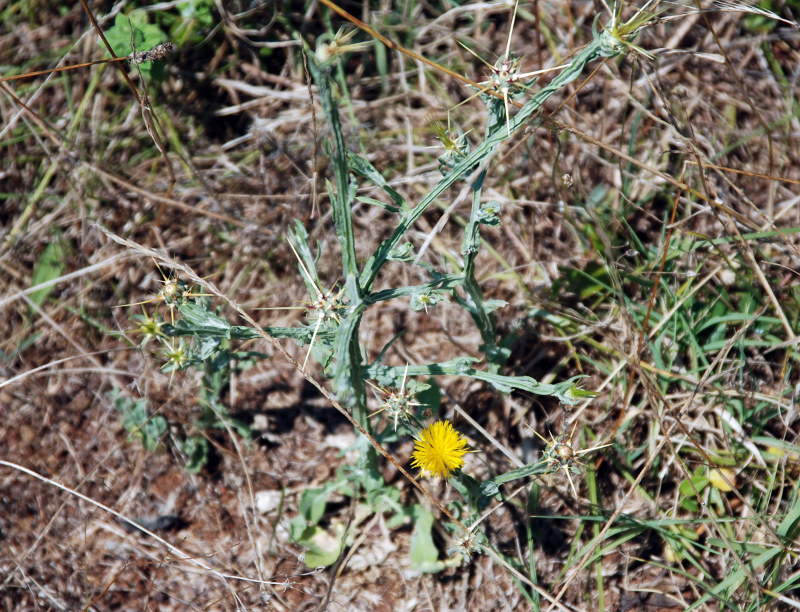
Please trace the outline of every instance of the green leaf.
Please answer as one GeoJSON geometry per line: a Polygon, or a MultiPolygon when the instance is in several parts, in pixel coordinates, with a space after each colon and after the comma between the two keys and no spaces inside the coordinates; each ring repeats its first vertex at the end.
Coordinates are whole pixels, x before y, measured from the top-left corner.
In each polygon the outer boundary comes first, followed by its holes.
{"type": "Polygon", "coordinates": [[[208,359],[218,351],[220,344],[220,338],[216,337],[203,337],[194,348],[194,355],[197,359],[204,360],[208,359]]]}
{"type": "Polygon", "coordinates": [[[699,503],[695,496],[695,489],[699,494],[709,483],[704,469],[695,471],[690,480],[683,480],[679,486],[680,501],[680,505],[685,509],[692,512],[699,510],[699,503]]]}
{"type": "Polygon", "coordinates": [[[441,290],[426,289],[412,295],[409,305],[412,310],[417,311],[426,310],[433,307],[441,302],[449,303],[448,294],[441,290]]]}
{"type": "Polygon", "coordinates": [[[161,438],[167,430],[168,426],[166,419],[159,415],[151,416],[147,408],[147,399],[140,399],[135,401],[128,397],[122,396],[118,390],[114,390],[111,395],[117,409],[122,414],[122,426],[131,433],[131,437],[140,439],[145,449],[150,452],[157,450],[161,438]]]}
{"type": "Polygon", "coordinates": [[[796,493],[791,508],[786,516],[781,522],[776,531],[781,536],[792,540],[796,537],[800,523],[800,497],[796,493]]]}
{"type": "Polygon", "coordinates": [[[408,263],[412,262],[415,257],[414,247],[412,243],[408,242],[405,242],[389,253],[388,258],[393,261],[405,262],[408,263]]]}
{"type": "MultiPolygon", "coordinates": [[[[134,10],[128,16],[117,14],[114,25],[105,32],[106,39],[118,57],[129,56],[134,50],[131,45],[131,38],[137,52],[150,50],[155,46],[167,40],[167,36],[156,24],[149,24],[147,12],[143,10],[134,10]]],[[[152,62],[139,63],[139,68],[145,76],[149,77],[153,76],[155,66],[159,65],[159,71],[164,71],[160,64],[152,62]]]]}
{"type": "Polygon", "coordinates": [[[197,334],[229,338],[232,326],[224,319],[209,311],[203,302],[188,302],[180,305],[178,309],[186,322],[197,334]]]}
{"type": "Polygon", "coordinates": [[[602,264],[595,262],[588,262],[583,270],[564,268],[561,269],[562,281],[565,290],[575,294],[582,300],[586,300],[601,292],[610,290],[610,285],[611,281],[606,268],[602,264]]]}
{"type": "Polygon", "coordinates": [[[190,473],[199,473],[204,468],[208,461],[209,453],[209,447],[208,442],[204,437],[198,436],[192,436],[179,443],[180,447],[186,456],[186,462],[185,469],[190,473]]]}
{"type": "Polygon", "coordinates": [[[400,212],[400,209],[370,197],[364,196],[359,196],[355,199],[360,202],[374,206],[379,207],[389,212],[396,213],[400,212]]]}
{"type": "MultiPolygon", "coordinates": [[[[55,241],[48,244],[39,259],[36,265],[31,282],[33,286],[53,280],[61,276],[65,268],[64,259],[64,251],[59,241],[55,241]]],[[[30,295],[31,301],[40,307],[53,290],[53,285],[33,292],[30,295]]]]}
{"type": "MultiPolygon", "coordinates": [[[[336,562],[344,546],[345,527],[341,523],[334,524],[333,531],[324,529],[315,524],[309,525],[303,515],[299,515],[291,519],[289,530],[291,539],[299,545],[306,549],[305,564],[309,567],[327,567],[336,562]]],[[[317,493],[324,489],[317,489],[317,493]]],[[[306,497],[304,492],[303,501],[306,497]]]]}
{"type": "Polygon", "coordinates": [[[326,506],[329,490],[323,487],[305,490],[302,495],[299,509],[303,517],[310,523],[315,525],[320,521],[324,514],[326,506]]]}
{"type": "Polygon", "coordinates": [[[305,563],[309,568],[320,567],[327,567],[334,564],[339,557],[343,548],[343,538],[344,528],[338,529],[333,533],[316,526],[307,529],[304,533],[305,537],[301,543],[306,549],[305,563]]]}
{"type": "Polygon", "coordinates": [[[213,0],[191,0],[178,5],[181,15],[185,19],[195,20],[203,27],[207,28],[213,26],[215,22],[215,14],[213,10],[213,0]]]}
{"type": "MultiPolygon", "coordinates": [[[[316,267],[321,253],[321,245],[317,243],[317,256],[313,255],[308,244],[308,234],[304,226],[299,220],[295,219],[295,225],[289,228],[288,233],[288,238],[301,261],[298,262],[298,270],[302,276],[310,296],[312,300],[316,300],[318,290],[322,285],[317,273],[316,267]]],[[[334,197],[330,190],[331,186],[327,183],[329,187],[329,196],[334,197]]]]}
{"type": "Polygon", "coordinates": [[[378,494],[383,491],[385,483],[382,475],[377,465],[372,462],[366,460],[371,445],[365,436],[359,436],[355,445],[359,452],[359,460],[356,469],[352,474],[357,474],[355,479],[364,489],[369,494],[378,494]]]}
{"type": "Polygon", "coordinates": [[[438,560],[439,552],[433,541],[432,530],[434,517],[431,512],[419,505],[413,505],[412,511],[414,526],[410,544],[410,560],[413,568],[424,573],[434,573],[444,570],[444,562],[438,560]]]}
{"type": "Polygon", "coordinates": [[[301,543],[306,532],[310,533],[309,528],[304,517],[302,515],[298,515],[289,520],[289,535],[291,540],[298,543],[301,543]]]}
{"type": "Polygon", "coordinates": [[[589,391],[581,390],[577,385],[581,375],[556,384],[542,383],[528,376],[504,376],[475,369],[471,366],[479,360],[471,357],[459,357],[449,361],[424,365],[392,366],[373,364],[366,368],[367,376],[385,387],[392,386],[399,387],[404,377],[448,375],[468,377],[487,382],[503,393],[509,393],[513,390],[518,390],[539,395],[549,395],[568,405],[575,405],[584,397],[594,395],[589,391]]]}
{"type": "Polygon", "coordinates": [[[509,304],[507,301],[499,299],[489,299],[484,301],[484,308],[485,312],[490,313],[502,308],[509,304]]]}
{"type": "Polygon", "coordinates": [[[408,206],[404,198],[395,189],[391,187],[377,169],[367,160],[350,151],[347,151],[347,163],[350,170],[371,181],[388,195],[397,207],[391,207],[374,200],[370,202],[379,205],[392,212],[408,212],[408,206]]]}
{"type": "Polygon", "coordinates": [[[486,496],[491,496],[496,495],[499,491],[499,485],[504,483],[534,475],[547,473],[550,468],[550,462],[545,459],[541,459],[514,470],[509,471],[481,483],[481,492],[486,496]]]}
{"type": "MultiPolygon", "coordinates": [[[[491,500],[491,495],[486,494],[482,488],[484,484],[460,470],[456,470],[451,478],[449,482],[461,495],[468,503],[470,508],[474,511],[480,512],[488,505],[491,500]]],[[[491,487],[491,485],[486,486],[491,487]]]]}
{"type": "Polygon", "coordinates": [[[395,513],[395,517],[399,516],[402,522],[403,507],[399,500],[400,493],[396,486],[387,485],[379,489],[375,490],[367,494],[366,499],[367,503],[372,511],[376,513],[382,513],[391,511],[395,513]]]}
{"type": "Polygon", "coordinates": [[[106,38],[117,56],[129,56],[134,50],[131,45],[132,37],[136,52],[147,50],[166,40],[166,34],[156,25],[148,23],[147,13],[143,10],[134,10],[129,15],[117,14],[114,25],[105,32],[106,38]]]}
{"type": "Polygon", "coordinates": [[[496,226],[500,223],[499,215],[502,209],[502,205],[496,201],[490,201],[483,204],[478,211],[477,216],[477,221],[480,223],[485,225],[496,226]]]}
{"type": "Polygon", "coordinates": [[[431,414],[438,415],[441,407],[441,397],[442,393],[440,388],[433,377],[427,378],[427,384],[416,393],[416,399],[419,403],[421,408],[420,413],[424,410],[430,410],[431,414]]]}

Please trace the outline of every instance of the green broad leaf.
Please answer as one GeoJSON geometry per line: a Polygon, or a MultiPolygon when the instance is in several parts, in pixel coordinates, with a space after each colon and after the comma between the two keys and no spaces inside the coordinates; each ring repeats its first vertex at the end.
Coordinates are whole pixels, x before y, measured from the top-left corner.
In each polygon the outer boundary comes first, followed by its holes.
{"type": "Polygon", "coordinates": [[[420,406],[420,416],[423,410],[430,410],[432,415],[438,415],[440,411],[442,393],[440,388],[433,377],[429,377],[426,383],[419,383],[420,387],[416,394],[416,399],[420,406]]]}
{"type": "Polygon", "coordinates": [[[442,571],[445,567],[445,563],[439,560],[439,552],[433,541],[432,532],[434,517],[430,511],[418,505],[413,505],[412,511],[414,526],[410,544],[410,560],[413,568],[424,573],[434,573],[442,571]]]}
{"type": "Polygon", "coordinates": [[[321,488],[308,489],[303,492],[299,508],[301,514],[307,522],[316,525],[322,519],[326,507],[329,490],[325,487],[321,488]]]}
{"type": "Polygon", "coordinates": [[[483,484],[471,476],[460,470],[456,470],[451,478],[449,482],[461,495],[468,503],[470,508],[474,511],[479,512],[486,508],[491,500],[492,496],[485,494],[482,489],[483,484]]]}
{"type": "MultiPolygon", "coordinates": [[[[157,25],[148,23],[148,13],[143,10],[134,10],[129,15],[117,14],[114,25],[105,32],[106,38],[114,51],[115,56],[125,57],[134,52],[134,47],[137,52],[146,51],[167,40],[167,35],[157,25]],[[130,44],[133,39],[133,48],[130,44]]],[[[145,62],[138,65],[143,74],[149,78],[155,76],[159,77],[163,76],[163,65],[159,62],[145,62]]]]}
{"type": "Polygon", "coordinates": [[[679,486],[679,491],[682,496],[695,496],[695,489],[699,493],[709,484],[709,480],[705,474],[700,474],[696,473],[692,475],[691,480],[683,480],[679,486]]]}
{"type": "Polygon", "coordinates": [[[386,485],[380,489],[369,492],[366,497],[367,504],[375,512],[385,512],[390,511],[395,513],[395,516],[400,515],[402,522],[403,505],[399,502],[400,493],[396,486],[392,486],[386,485]]]}
{"type": "Polygon", "coordinates": [[[409,242],[405,242],[400,245],[389,253],[388,258],[393,261],[405,262],[408,263],[412,262],[416,255],[415,253],[413,244],[409,242]]]}
{"type": "Polygon", "coordinates": [[[198,342],[196,347],[194,347],[194,356],[199,359],[202,360],[208,359],[218,351],[220,344],[220,337],[205,337],[198,342]]]}
{"type": "Polygon", "coordinates": [[[363,436],[359,436],[356,443],[359,453],[360,459],[357,466],[358,477],[357,478],[358,482],[368,494],[380,494],[384,491],[385,483],[382,475],[377,465],[366,460],[371,445],[367,439],[363,436]]]}
{"type": "Polygon", "coordinates": [[[699,504],[695,496],[695,488],[698,493],[703,491],[709,482],[704,470],[696,470],[692,476],[691,480],[683,480],[679,486],[680,503],[681,507],[691,512],[695,512],[699,510],[699,504]]]}
{"type": "Polygon", "coordinates": [[[386,520],[386,526],[388,530],[393,530],[413,520],[413,516],[409,507],[401,507],[401,510],[386,520]]]}
{"type": "Polygon", "coordinates": [[[139,439],[146,450],[152,452],[158,449],[161,437],[166,433],[168,426],[166,419],[159,415],[152,416],[149,412],[146,399],[134,400],[123,395],[116,390],[110,394],[117,410],[121,413],[123,427],[130,432],[131,437],[139,439]]]}
{"type": "Polygon", "coordinates": [[[508,301],[497,299],[489,299],[484,301],[484,308],[485,312],[490,313],[500,309],[508,305],[508,301]]]}
{"type": "Polygon", "coordinates": [[[481,485],[481,492],[483,496],[489,497],[493,497],[500,493],[499,484],[495,480],[489,479],[491,480],[484,481],[481,485]]]}
{"type": "MultiPolygon", "coordinates": [[[[324,529],[317,524],[324,514],[327,496],[331,490],[337,488],[337,482],[332,482],[327,486],[315,489],[309,489],[304,492],[301,498],[299,515],[291,519],[289,527],[290,538],[306,550],[305,563],[308,567],[328,567],[337,561],[345,545],[345,538],[348,530],[346,526],[340,522],[334,522],[330,529],[324,529]]],[[[354,519],[351,526],[356,526],[367,516],[371,513],[367,506],[363,506],[354,519]]]]}
{"type": "Polygon", "coordinates": [[[116,56],[127,56],[134,52],[131,43],[132,39],[136,51],[145,51],[165,41],[168,37],[157,25],[148,23],[148,16],[145,10],[134,10],[127,16],[120,13],[116,16],[114,25],[104,33],[116,56]]]}
{"type": "Polygon", "coordinates": [[[201,302],[190,302],[178,306],[179,310],[189,328],[194,330],[199,335],[208,335],[212,336],[230,338],[232,326],[226,320],[211,312],[201,302]]]}
{"type": "Polygon", "coordinates": [[[334,533],[316,526],[305,529],[303,541],[298,541],[306,548],[305,563],[309,568],[322,567],[327,567],[333,565],[339,557],[344,546],[343,538],[344,530],[344,526],[338,526],[334,533]]]}
{"type": "Polygon", "coordinates": [[[208,442],[204,437],[198,436],[192,436],[179,443],[180,448],[186,456],[186,460],[185,469],[190,473],[199,473],[204,468],[208,461],[209,455],[209,447],[208,442]]]}
{"type": "Polygon", "coordinates": [[[444,290],[426,289],[412,295],[409,305],[412,310],[417,311],[426,310],[433,307],[441,302],[448,303],[449,301],[449,296],[444,290]]]}
{"type": "Polygon", "coordinates": [[[479,223],[491,226],[497,226],[500,222],[499,215],[502,209],[502,205],[496,201],[490,201],[481,206],[477,214],[477,219],[479,223]]]}
{"type": "Polygon", "coordinates": [[[211,27],[216,23],[215,19],[216,17],[213,0],[189,0],[191,1],[179,3],[178,7],[182,18],[189,20],[196,20],[200,26],[206,28],[211,27]]]}
{"type": "MultiPolygon", "coordinates": [[[[65,268],[64,259],[64,250],[59,241],[55,241],[48,244],[39,259],[34,270],[31,286],[33,286],[53,280],[61,276],[65,268]]],[[[30,295],[30,300],[40,307],[53,290],[54,286],[51,286],[34,291],[30,295]]]]}
{"type": "Polygon", "coordinates": [[[301,545],[304,540],[304,535],[312,533],[311,529],[307,524],[305,519],[302,515],[298,515],[289,520],[289,536],[291,540],[301,545]]]}

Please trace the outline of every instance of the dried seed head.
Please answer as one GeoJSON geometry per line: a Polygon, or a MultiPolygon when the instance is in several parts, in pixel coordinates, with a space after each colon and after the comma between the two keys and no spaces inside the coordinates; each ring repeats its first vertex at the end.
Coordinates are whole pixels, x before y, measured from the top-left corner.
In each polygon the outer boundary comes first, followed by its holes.
{"type": "Polygon", "coordinates": [[[167,41],[168,42],[161,43],[149,50],[132,53],[128,58],[130,62],[138,65],[139,64],[155,60],[162,59],[174,51],[176,47],[174,43],[167,41]]]}
{"type": "Polygon", "coordinates": [[[355,43],[348,42],[354,37],[358,30],[354,28],[348,30],[344,28],[340,28],[331,40],[327,33],[320,36],[315,54],[318,60],[325,64],[332,62],[340,56],[346,53],[359,52],[368,48],[372,45],[372,41],[366,41],[355,43]]]}

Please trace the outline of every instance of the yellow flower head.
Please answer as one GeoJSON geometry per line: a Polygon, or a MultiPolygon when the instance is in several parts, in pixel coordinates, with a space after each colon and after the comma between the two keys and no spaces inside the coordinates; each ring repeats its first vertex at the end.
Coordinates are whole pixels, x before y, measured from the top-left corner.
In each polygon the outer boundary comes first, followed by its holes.
{"type": "Polygon", "coordinates": [[[412,454],[412,461],[411,466],[420,468],[423,476],[429,473],[435,477],[449,478],[451,472],[464,465],[463,455],[469,450],[465,439],[454,429],[448,420],[435,422],[420,432],[420,439],[415,441],[415,449],[412,454]]]}

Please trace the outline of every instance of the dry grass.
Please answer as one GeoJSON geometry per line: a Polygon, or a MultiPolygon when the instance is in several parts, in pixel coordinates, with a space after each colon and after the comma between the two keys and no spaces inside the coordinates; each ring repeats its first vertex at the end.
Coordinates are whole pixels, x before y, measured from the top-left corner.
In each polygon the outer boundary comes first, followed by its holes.
{"type": "MultiPolygon", "coordinates": [[[[338,281],[337,244],[325,191],[327,126],[312,103],[295,30],[311,41],[328,28],[317,5],[306,14],[297,3],[267,3],[248,13],[233,2],[224,18],[213,8],[213,26],[199,28],[164,65],[165,79],[148,84],[153,109],[161,120],[176,181],[173,187],[134,97],[113,66],[106,65],[0,84],[1,195],[0,220],[0,357],[0,608],[11,610],[148,609],[514,610],[531,608],[509,571],[490,555],[438,574],[422,574],[409,565],[410,526],[391,529],[375,514],[338,565],[318,571],[303,565],[303,551],[288,539],[287,518],[296,515],[302,491],[328,481],[355,458],[342,452],[356,439],[351,426],[279,355],[235,376],[224,397],[227,409],[255,428],[251,446],[224,430],[203,431],[214,451],[203,472],[189,475],[176,451],[149,452],[130,439],[108,394],[114,388],[142,398],[170,423],[170,437],[196,433],[198,377],[191,371],[169,377],[155,353],[132,336],[129,304],[150,299],[162,280],[151,259],[108,238],[109,233],[192,267],[264,325],[290,325],[302,311],[269,309],[298,306],[306,293],[283,235],[296,217],[326,249],[318,273],[331,287],[338,281]],[[44,302],[33,299],[34,272],[49,244],[61,245],[63,267],[44,302]],[[109,509],[131,520],[177,517],[153,529],[162,541],[133,529],[109,509]]],[[[500,336],[515,335],[507,372],[557,382],[580,373],[597,396],[568,413],[548,398],[501,394],[465,379],[442,379],[446,414],[457,404],[524,464],[537,458],[542,446],[526,426],[558,434],[577,421],[582,446],[619,433],[616,447],[576,478],[582,501],[560,475],[536,485],[537,504],[502,504],[484,523],[488,539],[499,553],[524,558],[531,511],[538,584],[569,610],[681,610],[703,594],[698,576],[723,582],[741,551],[699,555],[700,569],[675,560],[652,528],[612,547],[594,564],[572,571],[613,512],[638,519],[681,518],[698,539],[772,543],[797,482],[794,348],[800,313],[797,186],[800,174],[796,111],[798,34],[786,24],[759,34],[738,11],[701,13],[665,4],[667,20],[642,32],[635,44],[656,54],[657,64],[635,55],[603,65],[573,96],[547,102],[545,126],[513,138],[493,161],[485,197],[503,202],[502,224],[486,230],[476,273],[487,296],[510,302],[497,313],[500,336]],[[689,432],[707,455],[733,457],[742,493],[706,498],[716,516],[682,508],[679,486],[707,457],[693,451],[689,432]],[[710,203],[682,189],[669,260],[646,330],[655,340],[638,349],[676,191],[664,176],[719,199],[710,203]],[[743,457],[740,445],[754,437],[787,444],[786,454],[770,456],[768,443],[755,441],[771,463],[743,457]],[[706,169],[705,183],[691,161],[748,171],[749,175],[706,169]],[[720,303],[731,324],[703,319],[720,303]],[[725,424],[730,411],[741,418],[742,436],[725,424]],[[724,517],[754,517],[753,522],[728,528],[724,517]]],[[[389,50],[384,72],[375,51],[352,55],[343,67],[342,110],[348,144],[373,163],[410,202],[417,202],[440,178],[430,121],[472,94],[468,88],[389,50]]],[[[457,40],[493,62],[505,48],[509,2],[458,7],[402,3],[358,15],[383,33],[450,68],[481,81],[486,70],[457,40]]],[[[82,9],[18,3],[0,6],[0,73],[87,62],[101,57],[95,34],[82,9]]],[[[398,299],[365,317],[361,341],[372,358],[395,333],[404,332],[387,356],[389,364],[423,363],[479,353],[480,337],[463,311],[451,304],[418,314],[398,299]]],[[[539,5],[521,6],[511,48],[532,69],[561,62],[591,39],[592,4],[539,5]]],[[[441,211],[462,197],[424,256],[432,263],[458,259],[468,198],[454,189],[438,210],[423,216],[408,238],[420,246],[440,221],[441,211]]],[[[362,204],[353,211],[359,254],[366,258],[393,227],[390,214],[362,204]]],[[[481,479],[517,467],[466,425],[473,448],[465,470],[481,479]]],[[[476,98],[450,112],[454,123],[483,132],[485,107],[476,98]]],[[[331,500],[326,525],[346,527],[357,508],[346,498],[331,500]]],[[[420,283],[407,267],[388,266],[376,289],[420,283]]],[[[406,503],[423,502],[391,466],[382,474],[406,503]]],[[[393,455],[407,466],[411,442],[392,446],[393,455]]],[[[458,498],[452,488],[432,487],[443,503],[458,498]]],[[[787,580],[798,570],[789,556],[779,570],[787,580]]],[[[730,598],[748,610],[744,586],[730,598]]],[[[102,28],[110,28],[114,17],[96,9],[102,28]]],[[[449,536],[437,527],[436,542],[444,552],[449,536]]],[[[776,606],[797,608],[790,590],[776,606]]],[[[273,353],[265,342],[251,341],[247,348],[273,353]]],[[[377,198],[377,190],[364,186],[358,195],[377,198]]],[[[284,344],[301,361],[306,349],[284,344]]]]}

